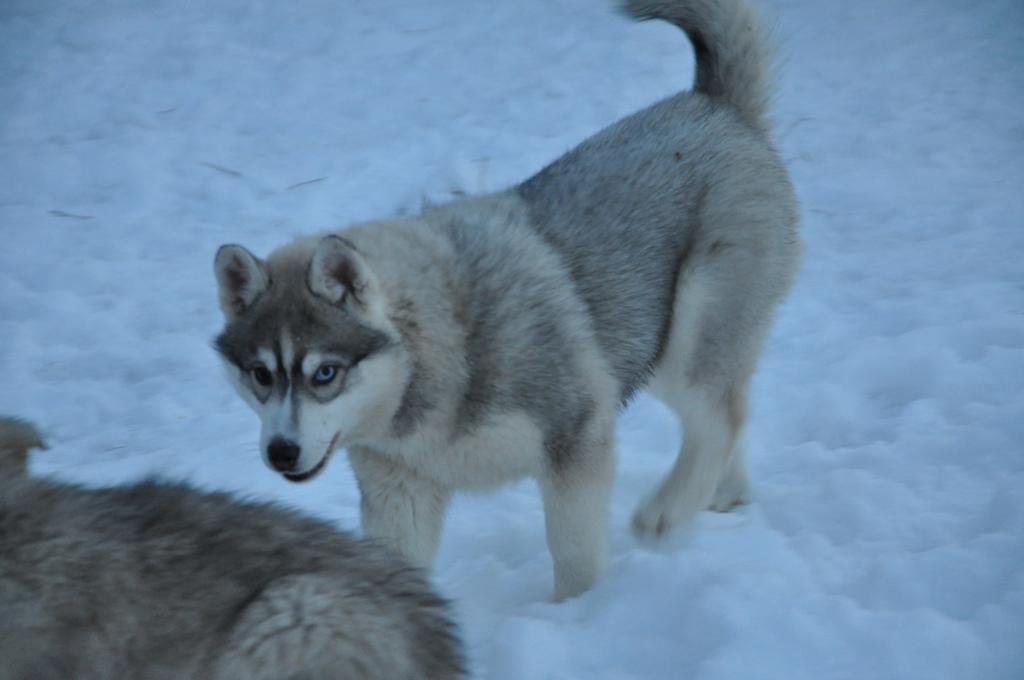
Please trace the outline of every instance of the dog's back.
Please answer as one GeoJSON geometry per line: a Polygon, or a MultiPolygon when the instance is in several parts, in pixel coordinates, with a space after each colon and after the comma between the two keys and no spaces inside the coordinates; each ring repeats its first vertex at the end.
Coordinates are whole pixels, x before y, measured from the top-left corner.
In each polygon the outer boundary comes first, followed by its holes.
{"type": "Polygon", "coordinates": [[[529,208],[532,225],[562,256],[593,319],[596,335],[620,383],[624,400],[647,381],[667,338],[678,277],[721,249],[712,244],[741,244],[771,259],[780,282],[763,284],[784,287],[793,270],[796,206],[786,171],[770,141],[766,110],[770,94],[770,51],[753,10],[746,2],[703,0],[630,0],[625,7],[635,18],[668,20],[686,32],[695,48],[696,70],[693,89],[678,93],[633,114],[597,133],[515,188],[529,208]],[[720,221],[710,218],[715,203],[742,201],[755,196],[762,214],[777,212],[777,220],[750,220],[739,233],[729,233],[720,221]]]}
{"type": "MultiPolygon", "coordinates": [[[[183,485],[148,481],[125,487],[96,490],[26,478],[6,484],[0,498],[0,645],[0,679],[53,678],[271,678],[296,677],[343,678],[453,678],[461,676],[461,656],[445,602],[433,594],[423,577],[377,545],[357,540],[321,522],[269,504],[241,503],[225,494],[200,492],[183,485]]],[[[21,454],[40,441],[30,426],[5,420],[0,427],[0,449],[5,457],[21,454]]]]}

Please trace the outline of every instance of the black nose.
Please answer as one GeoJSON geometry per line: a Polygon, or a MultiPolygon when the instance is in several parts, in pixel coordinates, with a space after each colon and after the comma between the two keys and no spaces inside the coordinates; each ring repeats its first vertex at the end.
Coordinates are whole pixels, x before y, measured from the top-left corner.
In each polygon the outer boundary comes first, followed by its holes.
{"type": "Polygon", "coordinates": [[[294,443],[280,437],[274,437],[268,445],[268,458],[271,465],[274,469],[280,472],[290,472],[294,469],[300,454],[300,448],[294,443]]]}

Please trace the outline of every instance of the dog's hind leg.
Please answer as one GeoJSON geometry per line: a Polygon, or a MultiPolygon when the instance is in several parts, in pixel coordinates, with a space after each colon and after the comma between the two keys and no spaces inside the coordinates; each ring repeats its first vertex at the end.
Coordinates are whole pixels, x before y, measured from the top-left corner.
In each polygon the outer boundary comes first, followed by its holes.
{"type": "Polygon", "coordinates": [[[663,400],[680,416],[684,431],[683,445],[674,466],[657,489],[640,507],[634,515],[633,526],[638,535],[662,536],[678,525],[685,523],[702,510],[714,504],[715,509],[728,509],[746,497],[745,470],[739,469],[743,462],[732,458],[739,431],[732,404],[740,397],[726,390],[714,390],[688,385],[663,400]],[[723,498],[716,498],[716,491],[722,486],[723,498]]]}
{"type": "Polygon", "coordinates": [[[641,535],[661,536],[675,526],[686,523],[703,509],[726,510],[745,501],[749,493],[743,437],[748,383],[777,302],[788,285],[792,262],[785,246],[774,250],[746,242],[736,230],[720,229],[713,237],[695,245],[695,259],[687,264],[678,281],[671,330],[650,385],[651,392],[673,410],[680,419],[683,429],[683,445],[672,470],[634,515],[634,530],[641,535]]]}

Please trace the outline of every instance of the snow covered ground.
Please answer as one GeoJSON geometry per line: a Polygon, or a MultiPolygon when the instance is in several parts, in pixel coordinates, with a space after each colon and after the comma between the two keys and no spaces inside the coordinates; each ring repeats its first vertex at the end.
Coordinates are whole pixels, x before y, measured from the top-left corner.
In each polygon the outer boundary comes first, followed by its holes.
{"type": "MultiPolygon", "coordinates": [[[[755,383],[751,434],[755,503],[731,515],[704,514],[692,530],[657,549],[636,545],[627,528],[631,510],[676,454],[677,427],[667,411],[643,396],[621,417],[610,570],[596,589],[575,601],[554,606],[539,497],[530,483],[455,502],[437,564],[436,583],[455,602],[476,675],[485,678],[815,678],[1022,678],[1024,673],[1024,4],[1017,0],[971,3],[948,0],[775,0],[768,8],[782,46],[776,134],[803,201],[806,257],[799,284],[783,309],[755,383]]],[[[256,456],[257,422],[223,380],[209,341],[220,327],[210,263],[217,244],[238,240],[261,254],[296,234],[417,208],[422,198],[497,189],[525,177],[603,125],[689,84],[692,61],[684,37],[666,25],[634,24],[594,0],[337,1],[2,0],[0,21],[0,412],[30,417],[44,426],[54,449],[36,458],[34,471],[92,484],[115,483],[154,473],[291,503],[350,528],[357,527],[358,494],[342,457],[315,483],[292,487],[265,469],[256,456]]]]}

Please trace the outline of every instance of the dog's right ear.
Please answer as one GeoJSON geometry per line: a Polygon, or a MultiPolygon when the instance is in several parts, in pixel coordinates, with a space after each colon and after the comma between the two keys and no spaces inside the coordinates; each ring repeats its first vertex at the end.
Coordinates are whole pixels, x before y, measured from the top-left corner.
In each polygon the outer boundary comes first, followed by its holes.
{"type": "Polygon", "coordinates": [[[264,262],[240,245],[228,244],[220,247],[215,255],[214,268],[219,288],[220,305],[226,319],[230,321],[236,318],[256,300],[269,287],[269,276],[264,262]]]}
{"type": "Polygon", "coordinates": [[[308,272],[307,283],[310,290],[315,294],[334,304],[340,305],[350,299],[365,310],[372,310],[379,302],[379,285],[375,276],[365,259],[350,241],[337,235],[329,235],[321,239],[313,253],[308,272]]]}

